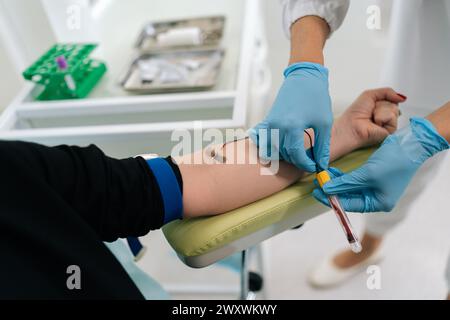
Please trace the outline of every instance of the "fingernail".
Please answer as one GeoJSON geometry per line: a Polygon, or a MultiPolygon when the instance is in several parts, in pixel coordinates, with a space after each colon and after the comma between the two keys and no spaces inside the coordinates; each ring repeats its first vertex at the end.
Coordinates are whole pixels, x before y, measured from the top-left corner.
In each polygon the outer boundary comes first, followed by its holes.
{"type": "Polygon", "coordinates": [[[408,97],[404,95],[397,92],[398,97],[399,96],[404,100],[408,99],[406,98],[408,97]]]}

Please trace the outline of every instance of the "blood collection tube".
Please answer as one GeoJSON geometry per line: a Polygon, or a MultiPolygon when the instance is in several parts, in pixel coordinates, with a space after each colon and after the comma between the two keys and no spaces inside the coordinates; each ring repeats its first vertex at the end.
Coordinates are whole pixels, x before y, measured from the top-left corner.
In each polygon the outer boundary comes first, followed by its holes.
{"type": "MultiPolygon", "coordinates": [[[[339,198],[335,195],[328,195],[328,200],[343,230],[350,245],[352,251],[356,253],[361,252],[362,248],[361,244],[358,239],[353,229],[346,213],[342,207],[340,203],[339,198]]],[[[323,171],[319,172],[316,176],[318,182],[321,187],[327,182],[331,179],[327,171],[323,171]]]]}
{"type": "MultiPolygon", "coordinates": [[[[66,71],[68,68],[68,64],[66,59],[63,55],[62,56],[58,56],[55,60],[59,70],[64,71],[66,71]]],[[[74,91],[76,90],[76,86],[75,82],[73,78],[70,74],[66,74],[64,77],[64,79],[69,90],[74,91]]]]}

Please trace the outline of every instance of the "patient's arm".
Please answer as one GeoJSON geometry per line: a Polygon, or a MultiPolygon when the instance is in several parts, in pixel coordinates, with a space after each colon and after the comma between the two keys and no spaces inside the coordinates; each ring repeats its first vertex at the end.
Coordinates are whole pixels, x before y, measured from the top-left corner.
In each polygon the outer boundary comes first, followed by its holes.
{"type": "MultiPolygon", "coordinates": [[[[256,150],[256,146],[248,139],[228,143],[222,151],[226,154],[227,148],[233,148],[237,154],[246,154],[246,160],[244,164],[236,164],[236,158],[227,157],[224,163],[204,164],[183,164],[187,159],[198,155],[189,155],[179,159],[175,159],[178,163],[183,179],[183,196],[184,216],[188,217],[219,214],[258,200],[285,188],[300,178],[303,172],[287,162],[280,161],[278,172],[273,175],[264,175],[260,172],[269,169],[260,163],[256,150]]],[[[333,153],[331,159],[337,158],[333,153]]]]}
{"type": "MultiPolygon", "coordinates": [[[[261,173],[268,170],[267,165],[262,165],[257,156],[256,146],[248,139],[227,143],[224,148],[219,147],[223,155],[227,155],[224,163],[217,162],[213,164],[185,164],[199,155],[193,154],[174,159],[179,165],[183,180],[183,195],[184,217],[191,217],[220,214],[250,203],[268,196],[285,188],[302,177],[303,172],[287,162],[280,161],[277,173],[273,175],[265,175],[261,173]],[[234,148],[234,154],[245,155],[245,163],[237,164],[237,157],[228,157],[227,148],[234,148]]],[[[395,130],[398,115],[397,104],[401,100],[389,99],[394,102],[376,100],[366,92],[360,96],[342,117],[335,121],[331,137],[330,157],[332,161],[362,146],[381,142],[389,133],[395,130]],[[372,119],[384,119],[377,122],[372,119]]],[[[310,138],[305,135],[305,148],[310,148],[310,138]]],[[[381,90],[394,90],[390,89],[377,89],[381,90]]],[[[203,149],[201,153],[206,154],[203,149]]]]}

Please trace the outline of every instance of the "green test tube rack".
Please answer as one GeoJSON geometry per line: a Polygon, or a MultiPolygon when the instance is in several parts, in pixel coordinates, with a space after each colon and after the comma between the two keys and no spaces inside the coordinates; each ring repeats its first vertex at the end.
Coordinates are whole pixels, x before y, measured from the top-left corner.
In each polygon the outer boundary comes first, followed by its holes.
{"type": "Polygon", "coordinates": [[[24,78],[43,86],[43,90],[37,95],[36,100],[51,100],[74,99],[86,97],[97,84],[107,70],[105,63],[89,58],[90,53],[98,46],[95,44],[74,44],[57,44],[52,47],[29,67],[23,73],[24,78]],[[67,68],[61,69],[56,61],[57,58],[63,56],[67,64],[67,68]],[[67,76],[70,76],[72,81],[75,86],[72,89],[67,83],[67,76]]]}

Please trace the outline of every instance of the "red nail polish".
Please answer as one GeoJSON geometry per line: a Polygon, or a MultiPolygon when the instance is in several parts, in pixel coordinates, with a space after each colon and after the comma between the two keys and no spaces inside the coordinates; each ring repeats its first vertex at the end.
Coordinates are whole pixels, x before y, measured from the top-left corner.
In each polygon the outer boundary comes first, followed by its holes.
{"type": "Polygon", "coordinates": [[[408,98],[404,95],[399,93],[396,94],[402,98],[402,99],[406,100],[408,98]]]}

